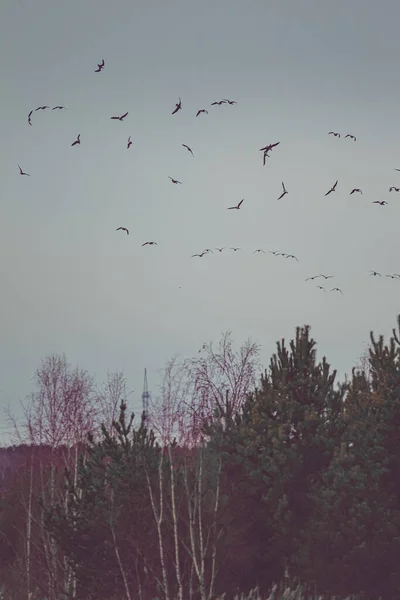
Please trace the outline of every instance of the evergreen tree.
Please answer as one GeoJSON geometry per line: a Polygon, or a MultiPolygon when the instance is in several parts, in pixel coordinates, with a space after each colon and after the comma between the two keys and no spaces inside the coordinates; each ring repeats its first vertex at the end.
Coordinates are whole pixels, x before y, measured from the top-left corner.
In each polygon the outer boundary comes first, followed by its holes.
{"type": "MultiPolygon", "coordinates": [[[[283,576],[285,566],[291,565],[294,573],[301,554],[301,532],[314,510],[308,494],[313,484],[321,479],[323,471],[329,466],[345,425],[342,417],[344,387],[334,388],[336,372],[331,373],[325,358],[317,365],[315,343],[309,336],[310,327],[296,329],[296,337],[287,349],[284,340],[277,344],[277,352],[271,359],[269,370],[262,376],[259,389],[249,396],[241,414],[234,417],[225,431],[216,423],[205,430],[212,437],[211,443],[224,455],[227,475],[241,481],[238,497],[230,505],[239,504],[237,514],[245,509],[239,502],[244,502],[249,508],[245,513],[247,521],[241,520],[242,534],[247,541],[249,554],[257,558],[250,569],[252,581],[265,588],[283,576]]],[[[237,586],[245,590],[242,579],[237,586]]]]}
{"type": "Polygon", "coordinates": [[[70,473],[66,471],[66,482],[70,500],[67,506],[58,504],[47,512],[46,524],[64,551],[73,567],[77,578],[76,599],[94,596],[98,598],[106,598],[125,593],[124,575],[127,585],[136,591],[139,579],[144,578],[145,568],[142,558],[144,551],[150,547],[148,554],[157,556],[154,533],[154,523],[148,501],[145,474],[145,465],[149,472],[155,467],[160,449],[155,442],[153,431],[149,433],[143,422],[137,431],[133,427],[134,413],[127,424],[125,418],[126,406],[122,404],[118,422],[113,422],[118,436],[111,437],[104,426],[102,430],[103,440],[95,441],[92,435],[88,435],[87,458],[80,457],[78,484],[74,487],[70,473]],[[127,563],[126,573],[122,574],[123,562],[127,563]]]}
{"type": "Polygon", "coordinates": [[[389,345],[385,345],[382,335],[377,342],[371,331],[371,337],[369,378],[362,372],[354,371],[345,400],[347,428],[342,441],[340,452],[336,453],[323,479],[323,484],[314,488],[316,514],[309,524],[308,534],[304,541],[308,550],[306,576],[318,578],[323,586],[335,593],[355,593],[364,592],[367,598],[381,597],[388,600],[400,597],[400,570],[397,559],[400,549],[400,505],[399,482],[400,452],[400,367],[399,336],[394,330],[389,345]]]}

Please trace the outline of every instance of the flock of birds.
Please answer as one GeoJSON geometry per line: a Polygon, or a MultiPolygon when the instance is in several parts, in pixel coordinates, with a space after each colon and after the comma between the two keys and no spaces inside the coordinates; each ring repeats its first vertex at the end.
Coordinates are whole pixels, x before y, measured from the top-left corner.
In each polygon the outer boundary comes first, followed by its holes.
{"type": "MultiPolygon", "coordinates": [[[[276,142],[267,145],[259,149],[263,154],[263,164],[265,167],[267,158],[270,158],[270,152],[280,144],[280,142],[276,142]]],[[[275,256],[281,256],[287,259],[294,259],[299,262],[297,257],[293,254],[289,254],[274,250],[268,251],[275,256]]],[[[226,104],[233,105],[238,103],[236,101],[225,98],[221,100],[212,102],[210,106],[220,106],[226,104]]],[[[50,106],[44,105],[28,112],[28,124],[32,127],[32,116],[34,112],[50,109],[50,106]]],[[[202,258],[206,255],[214,253],[212,249],[207,248],[202,251],[191,256],[202,258]]],[[[304,281],[314,280],[318,278],[330,279],[334,277],[333,275],[318,274],[308,278],[304,281]]],[[[175,116],[182,108],[182,102],[180,96],[171,114],[175,116]]],[[[129,113],[128,111],[121,115],[109,117],[112,120],[117,120],[123,122],[129,113]]],[[[282,182],[282,192],[276,200],[281,200],[289,193],[285,186],[284,182],[282,182]]],[[[243,198],[236,205],[226,208],[229,210],[241,210],[244,200],[243,198]]],[[[336,191],[338,183],[337,179],[332,186],[325,194],[325,197],[336,191]]],[[[98,65],[94,72],[99,73],[104,69],[105,63],[104,58],[98,65]]],[[[71,146],[72,148],[81,144],[81,134],[78,134],[71,146]]],[[[195,116],[198,117],[202,114],[208,114],[208,110],[202,108],[197,111],[195,116]]],[[[356,142],[357,139],[355,135],[348,133],[343,137],[356,142]]],[[[157,242],[153,241],[146,241],[141,246],[157,246],[157,242]]],[[[115,231],[122,231],[129,235],[129,229],[120,225],[115,231]]],[[[168,176],[172,183],[176,185],[182,185],[182,182],[172,177],[168,176]]],[[[354,188],[350,191],[350,195],[357,193],[364,194],[360,188],[354,188]]],[[[372,203],[384,206],[389,203],[384,200],[377,200],[372,203]]],[[[386,277],[400,280],[400,274],[387,274],[386,277]]],[[[191,148],[186,144],[181,144],[193,157],[195,156],[191,148]]],[[[400,192],[400,187],[390,186],[388,192],[400,192]]],[[[51,110],[67,110],[65,106],[58,105],[51,108],[51,110]]],[[[330,131],[327,135],[332,135],[337,138],[342,138],[339,132],[330,131]]],[[[32,176],[28,173],[23,171],[20,165],[18,165],[20,175],[25,176],[32,176]]],[[[382,274],[374,270],[370,270],[370,276],[382,276],[382,274]]],[[[329,291],[344,293],[339,287],[334,287],[329,291]]],[[[129,136],[127,142],[127,150],[132,146],[131,136],[129,136]]],[[[258,248],[252,254],[261,253],[265,254],[265,250],[258,248]]],[[[228,247],[215,247],[220,253],[228,247]]],[[[232,247],[231,250],[235,252],[243,249],[237,247],[232,247]]],[[[317,285],[316,288],[326,291],[325,286],[317,285]]]]}

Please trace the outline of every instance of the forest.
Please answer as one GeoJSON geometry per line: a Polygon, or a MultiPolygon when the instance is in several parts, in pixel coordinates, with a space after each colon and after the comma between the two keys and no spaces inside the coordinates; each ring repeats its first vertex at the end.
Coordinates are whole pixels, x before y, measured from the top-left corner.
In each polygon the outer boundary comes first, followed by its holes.
{"type": "Polygon", "coordinates": [[[152,401],[148,411],[138,416],[129,411],[124,374],[110,374],[102,388],[97,388],[91,375],[79,368],[72,368],[62,354],[45,357],[36,373],[36,388],[24,406],[20,422],[8,411],[17,443],[0,451],[0,599],[5,600],[155,600],[204,600],[244,598],[301,599],[355,598],[393,600],[400,598],[400,316],[388,342],[371,332],[368,352],[342,383],[336,380],[336,373],[325,357],[317,359],[317,347],[309,326],[298,327],[291,342],[279,341],[266,369],[260,365],[260,348],[249,340],[235,351],[230,332],[225,333],[216,347],[207,342],[195,357],[181,362],[173,358],[166,366],[159,397],[152,401]]]}

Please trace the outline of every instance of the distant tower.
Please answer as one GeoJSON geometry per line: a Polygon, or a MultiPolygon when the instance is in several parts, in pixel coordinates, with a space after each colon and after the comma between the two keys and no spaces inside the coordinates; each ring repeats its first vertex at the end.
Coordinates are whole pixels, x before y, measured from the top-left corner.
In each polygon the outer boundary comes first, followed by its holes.
{"type": "Polygon", "coordinates": [[[148,389],[147,373],[147,369],[145,367],[144,374],[144,384],[142,396],[142,420],[146,420],[148,416],[150,395],[148,389]]]}

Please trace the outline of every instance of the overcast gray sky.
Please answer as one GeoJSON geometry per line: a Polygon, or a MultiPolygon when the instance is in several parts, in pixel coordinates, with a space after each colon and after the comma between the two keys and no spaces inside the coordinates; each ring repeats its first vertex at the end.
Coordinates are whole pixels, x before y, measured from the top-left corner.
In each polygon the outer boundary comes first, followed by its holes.
{"type": "Polygon", "coordinates": [[[400,280],[368,276],[370,268],[385,274],[400,273],[399,243],[400,193],[389,193],[389,186],[400,185],[399,110],[400,5],[398,1],[322,0],[149,0],[137,3],[131,0],[3,0],[0,7],[0,175],[1,179],[0,260],[1,293],[0,404],[15,407],[33,388],[31,379],[43,356],[64,351],[70,363],[89,370],[100,382],[108,371],[123,369],[138,404],[147,365],[150,389],[156,391],[160,369],[173,354],[193,356],[205,340],[219,341],[222,332],[230,328],[237,347],[249,337],[263,346],[262,358],[266,367],[277,339],[293,337],[296,325],[310,324],[319,349],[340,373],[349,372],[368,341],[369,331],[389,335],[400,310],[400,280]],[[304,279],[320,272],[334,275],[324,292],[315,287],[324,281],[304,279]],[[192,259],[191,254],[224,245],[242,247],[192,259]],[[280,141],[263,168],[259,147],[280,141]],[[34,111],[30,128],[26,119],[31,108],[60,105],[68,110],[34,111]],[[268,254],[268,249],[296,254],[300,262],[268,254]],[[238,101],[235,105],[209,106],[224,97],[238,101]],[[183,110],[170,115],[180,95],[183,110]],[[103,57],[106,65],[101,74],[93,71],[103,57]],[[283,180],[289,193],[278,202],[283,180]],[[123,123],[109,119],[130,111],[123,123]],[[241,210],[226,211],[244,197],[241,210]],[[323,196],[337,179],[337,192],[323,196]],[[348,132],[357,136],[356,142],[343,138],[348,132]],[[20,177],[18,164],[32,177],[20,177]],[[70,147],[80,132],[81,146],[70,147]],[[342,133],[340,140],[327,133],[332,130],[342,133]],[[115,230],[120,226],[128,227],[131,235],[115,230]],[[376,200],[388,200],[387,207],[372,203],[376,200]],[[348,195],[354,186],[364,193],[348,195]],[[183,182],[173,186],[168,175],[183,182]],[[159,245],[141,247],[149,239],[159,245]],[[338,285],[344,294],[328,291],[338,285]],[[201,107],[210,111],[195,118],[201,107]],[[194,158],[181,144],[192,147],[194,158]],[[134,144],[126,149],[128,135],[134,144]],[[259,247],[267,253],[252,254],[259,247]]]}

